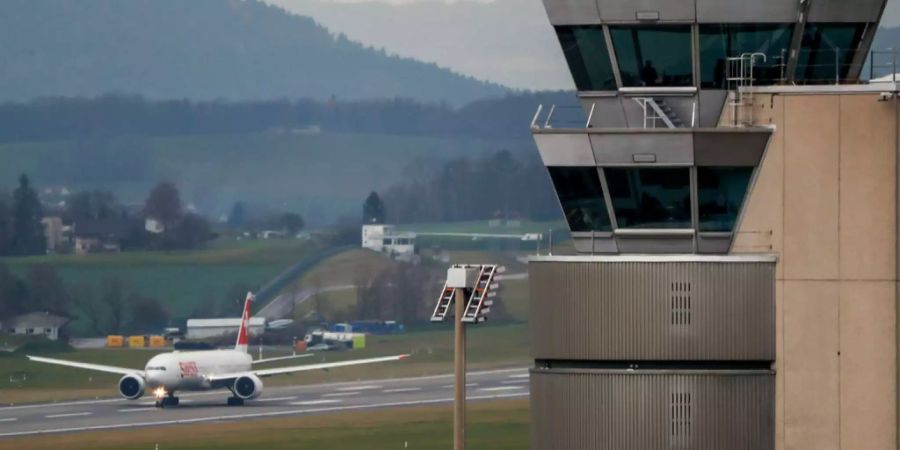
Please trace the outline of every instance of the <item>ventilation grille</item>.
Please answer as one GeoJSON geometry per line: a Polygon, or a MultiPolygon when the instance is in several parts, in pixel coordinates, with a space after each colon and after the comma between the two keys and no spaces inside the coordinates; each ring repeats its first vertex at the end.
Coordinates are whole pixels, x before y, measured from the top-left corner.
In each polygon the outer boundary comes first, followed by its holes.
{"type": "Polygon", "coordinates": [[[692,420],[692,395],[688,392],[673,392],[671,395],[671,440],[673,444],[687,444],[691,442],[692,420]]]}
{"type": "Polygon", "coordinates": [[[671,285],[670,302],[671,310],[671,324],[677,326],[686,326],[690,325],[692,320],[691,313],[692,302],[691,295],[691,282],[673,282],[671,285]]]}

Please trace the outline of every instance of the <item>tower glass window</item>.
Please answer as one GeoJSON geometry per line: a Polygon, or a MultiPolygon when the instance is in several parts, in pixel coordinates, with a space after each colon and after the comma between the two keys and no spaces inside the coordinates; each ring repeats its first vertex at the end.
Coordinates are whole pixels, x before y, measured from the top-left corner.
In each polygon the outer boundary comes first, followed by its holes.
{"type": "Polygon", "coordinates": [[[691,30],[691,26],[623,26],[609,27],[623,84],[628,87],[644,86],[649,87],[657,86],[676,87],[693,85],[691,30]]]}
{"type": "Polygon", "coordinates": [[[701,84],[703,88],[726,89],[727,58],[740,56],[745,53],[761,53],[767,56],[765,62],[759,60],[755,61],[754,83],[760,85],[771,85],[782,79],[782,68],[789,53],[793,31],[793,24],[709,24],[700,26],[700,58],[701,84]]]}
{"type": "Polygon", "coordinates": [[[732,232],[748,189],[753,170],[753,167],[697,167],[699,230],[707,232],[732,232]]]}
{"type": "Polygon", "coordinates": [[[598,26],[557,26],[556,31],[578,91],[587,91],[614,90],[617,88],[607,47],[602,27],[598,26]]]}
{"type": "Polygon", "coordinates": [[[691,228],[690,177],[689,168],[604,168],[618,228],[670,229],[691,228]]]}
{"type": "Polygon", "coordinates": [[[611,231],[611,224],[600,182],[597,167],[548,167],[549,172],[571,231],[576,232],[605,231],[611,231]]]}
{"type": "Polygon", "coordinates": [[[812,84],[825,84],[834,83],[836,77],[845,80],[848,76],[852,62],[865,30],[866,24],[849,24],[808,23],[805,27],[798,59],[795,77],[797,81],[812,84]]]}

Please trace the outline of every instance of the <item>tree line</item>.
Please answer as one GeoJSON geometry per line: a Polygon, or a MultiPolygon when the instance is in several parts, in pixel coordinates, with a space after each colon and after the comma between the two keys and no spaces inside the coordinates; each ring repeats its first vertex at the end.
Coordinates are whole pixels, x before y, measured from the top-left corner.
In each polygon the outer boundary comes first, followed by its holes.
{"type": "Polygon", "coordinates": [[[364,206],[364,220],[371,223],[376,216],[376,222],[403,223],[444,222],[495,219],[528,219],[538,221],[555,220],[560,218],[559,205],[545,167],[537,157],[515,156],[509,151],[503,150],[477,158],[458,158],[439,164],[417,161],[407,167],[402,181],[385,190],[377,201],[370,195],[364,206]]]}
{"type": "Polygon", "coordinates": [[[234,102],[173,100],[157,101],[131,95],[111,94],[93,98],[46,98],[24,103],[0,103],[0,142],[16,142],[58,139],[92,139],[97,136],[161,136],[245,133],[273,131],[292,132],[308,131],[313,127],[332,132],[380,133],[406,135],[457,136],[491,138],[528,138],[528,126],[538,104],[575,104],[576,98],[571,92],[540,92],[519,94],[474,101],[457,109],[442,103],[425,103],[403,98],[350,101],[333,100],[325,101],[308,99],[234,102]]]}

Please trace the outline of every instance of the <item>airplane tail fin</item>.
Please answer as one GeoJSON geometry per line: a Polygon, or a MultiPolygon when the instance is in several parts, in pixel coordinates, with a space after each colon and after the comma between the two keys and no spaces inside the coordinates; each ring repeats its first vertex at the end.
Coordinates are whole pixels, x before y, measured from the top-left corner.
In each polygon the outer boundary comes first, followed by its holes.
{"type": "Polygon", "coordinates": [[[235,351],[240,351],[247,352],[249,340],[248,338],[249,332],[249,323],[251,315],[251,307],[254,296],[252,292],[248,292],[244,305],[242,314],[240,327],[238,331],[237,340],[235,347],[235,351]]]}

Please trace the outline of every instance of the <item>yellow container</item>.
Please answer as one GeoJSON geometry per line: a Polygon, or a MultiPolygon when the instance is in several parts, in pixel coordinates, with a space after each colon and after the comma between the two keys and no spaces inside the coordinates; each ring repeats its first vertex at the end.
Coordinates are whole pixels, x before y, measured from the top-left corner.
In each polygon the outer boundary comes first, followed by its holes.
{"type": "Polygon", "coordinates": [[[108,335],[106,342],[106,346],[110,348],[120,348],[124,346],[124,337],[120,335],[108,335]]]}
{"type": "Polygon", "coordinates": [[[365,335],[354,335],[352,341],[353,345],[352,348],[355,349],[364,349],[366,345],[366,342],[365,335]]]}
{"type": "Polygon", "coordinates": [[[145,337],[143,336],[130,336],[128,339],[128,344],[129,348],[142,348],[146,346],[145,337]]]}
{"type": "Polygon", "coordinates": [[[167,344],[166,339],[162,336],[150,336],[149,339],[149,347],[156,348],[165,347],[167,344]]]}

